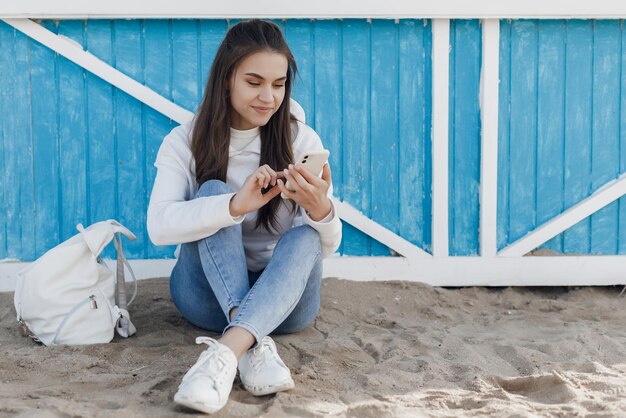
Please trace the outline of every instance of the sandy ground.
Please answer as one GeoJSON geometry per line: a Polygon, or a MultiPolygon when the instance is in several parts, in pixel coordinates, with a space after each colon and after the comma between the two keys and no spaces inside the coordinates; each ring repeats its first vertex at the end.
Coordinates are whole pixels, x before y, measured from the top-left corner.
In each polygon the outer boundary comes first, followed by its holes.
{"type": "MultiPolygon", "coordinates": [[[[279,352],[292,371],[297,386],[293,391],[257,398],[242,389],[237,378],[227,406],[216,417],[285,416],[391,417],[558,416],[626,416],[626,297],[618,298],[620,288],[479,288],[445,289],[404,282],[355,282],[326,279],[323,284],[322,310],[314,326],[298,334],[276,337],[279,352]]],[[[185,322],[169,299],[167,278],[140,282],[140,294],[131,312],[139,334],[127,340],[117,339],[105,345],[43,347],[22,336],[15,320],[11,293],[0,293],[0,416],[29,417],[164,417],[193,416],[194,412],[177,406],[171,401],[183,374],[195,361],[203,346],[194,345],[195,336],[206,334],[185,322]]]]}

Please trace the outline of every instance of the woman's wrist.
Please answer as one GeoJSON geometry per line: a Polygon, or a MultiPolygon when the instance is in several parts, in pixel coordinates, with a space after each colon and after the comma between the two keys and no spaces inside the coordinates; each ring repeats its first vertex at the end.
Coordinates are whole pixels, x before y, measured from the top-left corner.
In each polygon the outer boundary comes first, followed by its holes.
{"type": "Polygon", "coordinates": [[[308,215],[313,221],[318,222],[322,220],[328,216],[332,212],[332,207],[331,203],[328,198],[323,205],[318,206],[315,210],[311,211],[307,211],[308,215]]]}
{"type": "Polygon", "coordinates": [[[237,193],[233,194],[229,202],[229,212],[232,218],[238,218],[244,215],[246,213],[243,213],[239,210],[237,209],[235,204],[234,202],[237,195],[237,193]]]}

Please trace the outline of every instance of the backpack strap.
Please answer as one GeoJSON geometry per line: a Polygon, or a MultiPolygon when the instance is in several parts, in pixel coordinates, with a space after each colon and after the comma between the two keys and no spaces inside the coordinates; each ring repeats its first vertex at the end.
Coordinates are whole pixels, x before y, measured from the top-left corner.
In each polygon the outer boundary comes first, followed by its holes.
{"type": "Polygon", "coordinates": [[[114,237],[114,245],[117,253],[116,274],[116,290],[115,288],[116,304],[120,311],[119,318],[116,325],[116,330],[119,335],[125,338],[134,334],[136,330],[129,317],[128,308],[133,302],[137,294],[137,280],[131,267],[124,255],[122,248],[122,243],[120,233],[116,233],[114,237]],[[131,300],[127,302],[125,275],[125,265],[130,272],[133,279],[134,288],[131,300]]]}

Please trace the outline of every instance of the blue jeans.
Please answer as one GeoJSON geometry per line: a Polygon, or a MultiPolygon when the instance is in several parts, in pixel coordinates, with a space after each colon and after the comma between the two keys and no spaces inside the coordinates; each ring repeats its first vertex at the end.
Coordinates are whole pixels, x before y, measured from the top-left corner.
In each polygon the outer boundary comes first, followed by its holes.
{"type": "MultiPolygon", "coordinates": [[[[277,242],[273,255],[266,268],[259,272],[248,272],[242,240],[241,224],[220,229],[213,235],[198,241],[182,244],[179,256],[170,278],[170,290],[174,303],[183,316],[194,325],[210,331],[221,332],[235,326],[246,329],[259,341],[270,333],[292,333],[303,329],[313,322],[319,311],[322,262],[319,234],[308,225],[294,227],[286,231],[277,242]],[[234,307],[238,308],[235,316],[229,322],[229,313],[234,307]]],[[[203,183],[195,197],[212,196],[231,192],[229,186],[219,180],[211,180],[203,183]]]]}

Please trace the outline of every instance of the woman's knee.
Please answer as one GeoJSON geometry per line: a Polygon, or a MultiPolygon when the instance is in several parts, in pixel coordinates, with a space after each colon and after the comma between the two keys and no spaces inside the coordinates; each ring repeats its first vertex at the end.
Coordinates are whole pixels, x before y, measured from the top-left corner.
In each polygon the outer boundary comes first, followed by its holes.
{"type": "Polygon", "coordinates": [[[201,197],[213,196],[230,193],[234,191],[225,182],[216,179],[212,179],[205,182],[200,186],[195,196],[196,198],[201,197]]]}
{"type": "Polygon", "coordinates": [[[319,233],[309,225],[302,225],[290,229],[283,234],[280,240],[294,240],[298,243],[300,243],[310,250],[315,251],[321,252],[321,243],[319,233]]]}

